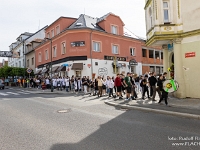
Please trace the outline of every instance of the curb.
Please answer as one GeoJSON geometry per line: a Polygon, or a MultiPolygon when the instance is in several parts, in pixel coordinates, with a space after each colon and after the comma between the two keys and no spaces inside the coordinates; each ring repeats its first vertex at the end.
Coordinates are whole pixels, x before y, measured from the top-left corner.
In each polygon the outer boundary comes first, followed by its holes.
{"type": "Polygon", "coordinates": [[[200,115],[191,114],[187,113],[183,113],[171,111],[162,110],[158,109],[147,108],[134,106],[130,106],[117,104],[113,102],[111,102],[107,100],[103,102],[105,103],[105,104],[113,106],[117,106],[123,109],[128,109],[132,110],[136,109],[137,110],[141,110],[146,111],[159,113],[164,114],[175,116],[184,117],[194,119],[200,120],[200,115]]]}

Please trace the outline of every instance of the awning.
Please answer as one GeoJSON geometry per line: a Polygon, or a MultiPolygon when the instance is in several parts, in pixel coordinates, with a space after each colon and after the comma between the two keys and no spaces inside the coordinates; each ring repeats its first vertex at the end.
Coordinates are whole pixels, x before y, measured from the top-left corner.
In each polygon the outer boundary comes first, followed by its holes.
{"type": "MultiPolygon", "coordinates": [[[[57,70],[59,66],[55,66],[53,67],[52,68],[52,73],[56,72],[56,70],[57,70]]],[[[49,73],[51,73],[51,69],[50,67],[49,73]]]]}
{"type": "Polygon", "coordinates": [[[65,71],[66,71],[66,66],[59,66],[59,67],[56,71],[56,72],[65,71]]]}
{"type": "Polygon", "coordinates": [[[72,68],[70,69],[75,70],[83,70],[83,63],[73,63],[72,68]]]}
{"type": "Polygon", "coordinates": [[[43,74],[48,72],[48,69],[43,69],[41,73],[43,74]]]}
{"type": "Polygon", "coordinates": [[[42,70],[37,70],[35,74],[36,75],[41,74],[42,70]]]}

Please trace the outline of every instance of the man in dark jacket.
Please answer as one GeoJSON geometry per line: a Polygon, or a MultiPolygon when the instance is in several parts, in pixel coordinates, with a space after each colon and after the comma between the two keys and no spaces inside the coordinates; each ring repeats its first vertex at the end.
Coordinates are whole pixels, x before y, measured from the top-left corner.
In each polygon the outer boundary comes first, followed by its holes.
{"type": "Polygon", "coordinates": [[[165,100],[165,104],[168,105],[167,99],[168,97],[168,92],[166,92],[163,88],[163,83],[166,79],[167,73],[165,72],[164,71],[163,75],[160,76],[160,81],[158,81],[158,85],[161,91],[162,91],[162,95],[158,103],[162,103],[160,102],[164,99],[165,100]]]}
{"type": "Polygon", "coordinates": [[[149,92],[147,84],[148,75],[145,75],[143,80],[141,81],[142,83],[141,82],[142,86],[142,92],[143,90],[142,96],[143,101],[144,99],[145,94],[147,91],[148,98],[151,98],[149,96],[149,92]]]}
{"type": "Polygon", "coordinates": [[[157,90],[160,98],[161,97],[161,93],[156,89],[156,86],[157,80],[155,76],[156,76],[156,73],[154,72],[152,72],[152,76],[149,78],[149,82],[150,86],[152,89],[152,91],[150,93],[150,97],[152,97],[152,101],[157,101],[155,100],[156,92],[157,90]]]}

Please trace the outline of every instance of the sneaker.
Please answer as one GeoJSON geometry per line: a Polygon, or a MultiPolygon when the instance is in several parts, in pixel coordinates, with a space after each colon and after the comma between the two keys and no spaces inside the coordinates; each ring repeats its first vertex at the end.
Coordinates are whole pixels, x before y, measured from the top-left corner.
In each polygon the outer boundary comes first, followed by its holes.
{"type": "Polygon", "coordinates": [[[154,98],[152,101],[156,101],[154,98]]]}

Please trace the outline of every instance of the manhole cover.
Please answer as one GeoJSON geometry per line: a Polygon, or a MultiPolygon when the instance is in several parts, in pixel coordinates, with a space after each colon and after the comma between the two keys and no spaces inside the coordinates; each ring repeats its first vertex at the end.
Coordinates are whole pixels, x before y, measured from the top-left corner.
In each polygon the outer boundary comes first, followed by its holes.
{"type": "Polygon", "coordinates": [[[59,110],[56,112],[61,113],[66,113],[71,112],[71,109],[62,109],[64,110],[59,110]]]}

